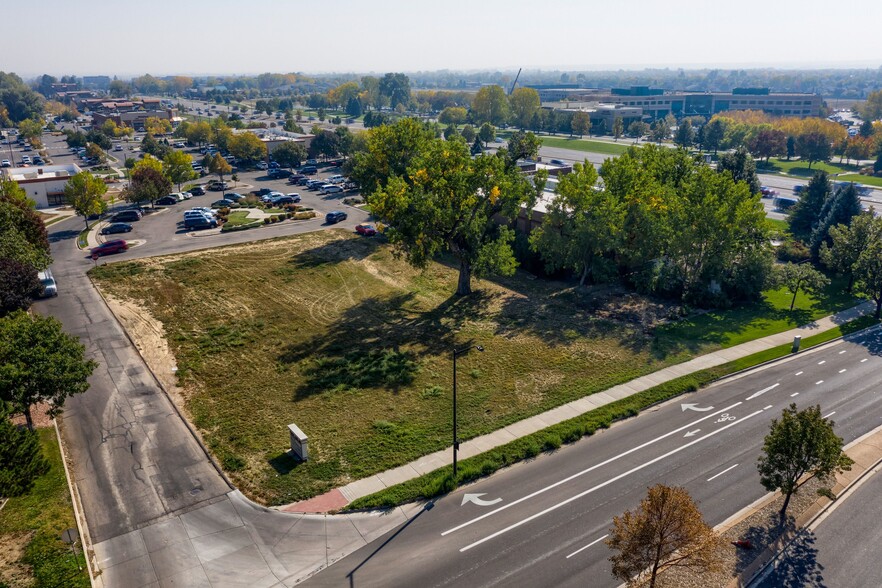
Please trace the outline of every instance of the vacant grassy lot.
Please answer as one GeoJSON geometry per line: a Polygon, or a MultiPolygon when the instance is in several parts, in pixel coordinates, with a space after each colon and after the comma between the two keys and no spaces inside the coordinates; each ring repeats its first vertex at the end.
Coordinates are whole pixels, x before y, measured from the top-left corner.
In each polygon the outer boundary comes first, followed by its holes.
{"type": "MultiPolygon", "coordinates": [[[[393,257],[389,249],[373,239],[358,238],[340,230],[100,267],[91,274],[106,293],[140,302],[163,326],[176,357],[188,410],[212,450],[242,490],[272,505],[309,497],[354,479],[393,467],[449,445],[451,432],[451,348],[481,343],[487,352],[470,354],[459,359],[460,435],[469,438],[685,359],[696,353],[797,324],[805,315],[796,312],[790,321],[780,312],[781,297],[773,295],[764,303],[735,313],[730,334],[725,313],[707,314],[661,331],[658,337],[646,326],[646,312],[665,313],[663,305],[646,305],[626,294],[613,296],[614,303],[599,305],[594,294],[520,274],[498,282],[479,282],[477,294],[465,299],[454,298],[456,271],[437,262],[421,273],[393,257]],[[300,465],[288,457],[287,423],[295,422],[310,437],[310,461],[300,465]]],[[[803,298],[799,306],[823,315],[828,309],[803,298]]]]}
{"type": "Polygon", "coordinates": [[[38,429],[44,454],[50,463],[50,470],[38,479],[28,495],[10,499],[0,514],[0,585],[7,584],[11,587],[89,587],[90,583],[80,545],[78,549],[80,572],[69,548],[59,539],[64,530],[76,527],[69,492],[54,428],[38,429]]]}
{"type": "Polygon", "coordinates": [[[783,159],[771,158],[768,164],[764,162],[758,162],[757,168],[758,173],[772,173],[777,172],[793,176],[811,178],[816,171],[821,170],[827,171],[831,175],[850,172],[855,173],[860,169],[856,166],[829,162],[814,162],[810,168],[807,162],[796,159],[789,161],[783,159]]]}
{"type": "Polygon", "coordinates": [[[598,141],[561,137],[555,137],[541,136],[542,145],[546,147],[553,147],[569,149],[595,153],[614,155],[618,155],[625,152],[629,146],[628,141],[624,140],[620,143],[616,143],[604,141],[598,141]]]}

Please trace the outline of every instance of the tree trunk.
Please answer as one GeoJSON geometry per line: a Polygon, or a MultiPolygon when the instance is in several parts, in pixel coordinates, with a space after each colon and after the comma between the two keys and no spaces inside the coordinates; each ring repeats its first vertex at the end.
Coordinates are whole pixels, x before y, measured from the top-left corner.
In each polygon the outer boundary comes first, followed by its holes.
{"type": "Polygon", "coordinates": [[[874,316],[878,321],[882,316],[882,298],[879,298],[876,302],[876,311],[874,316]]]}
{"type": "Polygon", "coordinates": [[[785,499],[780,512],[780,520],[782,524],[785,520],[786,512],[792,493],[788,493],[785,495],[785,499]]]}
{"type": "Polygon", "coordinates": [[[799,290],[798,288],[793,292],[793,296],[790,307],[790,311],[792,311],[794,307],[796,297],[799,290]]]}
{"type": "Polygon", "coordinates": [[[460,265],[458,283],[456,294],[459,296],[466,296],[472,293],[470,280],[471,278],[471,268],[470,264],[466,259],[460,260],[460,265]]]}
{"type": "Polygon", "coordinates": [[[84,221],[86,229],[87,231],[89,228],[88,217],[87,215],[83,215],[84,217],[84,221]]]}
{"type": "Polygon", "coordinates": [[[29,431],[33,431],[34,429],[33,422],[31,414],[31,408],[29,404],[24,410],[24,414],[26,419],[26,423],[29,431]]]}
{"type": "Polygon", "coordinates": [[[589,273],[589,264],[586,263],[581,274],[579,286],[584,286],[587,277],[589,273]]]}

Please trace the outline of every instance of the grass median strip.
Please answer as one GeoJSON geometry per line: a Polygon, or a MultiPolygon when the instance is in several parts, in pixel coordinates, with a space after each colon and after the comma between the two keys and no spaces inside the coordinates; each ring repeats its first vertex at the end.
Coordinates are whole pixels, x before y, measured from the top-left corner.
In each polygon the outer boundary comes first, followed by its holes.
{"type": "Polygon", "coordinates": [[[627,142],[619,143],[571,138],[542,136],[541,139],[543,147],[550,147],[568,149],[586,152],[613,155],[619,155],[625,152],[630,145],[627,142]]]}
{"type": "MultiPolygon", "coordinates": [[[[448,466],[356,500],[347,506],[345,510],[358,510],[390,507],[421,499],[428,499],[450,492],[457,486],[491,474],[500,469],[517,462],[535,457],[542,452],[555,450],[565,443],[572,443],[601,429],[607,428],[615,421],[634,416],[646,408],[685,393],[694,391],[728,375],[791,354],[791,345],[787,343],[722,365],[677,378],[537,432],[460,462],[456,485],[452,477],[452,467],[448,466]]],[[[879,323],[873,316],[865,316],[842,325],[804,339],[801,347],[805,349],[866,328],[879,323]]]]}

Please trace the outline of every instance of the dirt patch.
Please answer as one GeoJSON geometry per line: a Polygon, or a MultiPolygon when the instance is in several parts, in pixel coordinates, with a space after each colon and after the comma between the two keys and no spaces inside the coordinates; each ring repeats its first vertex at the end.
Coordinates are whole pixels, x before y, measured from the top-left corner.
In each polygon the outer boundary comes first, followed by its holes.
{"type": "Polygon", "coordinates": [[[174,356],[169,347],[165,337],[165,330],[162,323],[151,315],[149,311],[132,301],[119,299],[111,295],[105,295],[108,305],[119,320],[134,342],[141,355],[162,385],[167,391],[179,408],[184,409],[184,394],[177,384],[177,364],[174,356]]]}
{"type": "MultiPolygon", "coordinates": [[[[52,419],[48,416],[47,411],[49,408],[49,403],[38,403],[31,408],[31,414],[33,423],[35,428],[42,428],[52,426],[52,419]]],[[[15,425],[22,426],[26,425],[26,419],[23,413],[12,417],[11,420],[15,425]]]]}
{"type": "Polygon", "coordinates": [[[30,586],[34,583],[30,567],[21,563],[25,548],[32,538],[33,533],[22,532],[0,535],[0,582],[13,586],[30,586]]]}

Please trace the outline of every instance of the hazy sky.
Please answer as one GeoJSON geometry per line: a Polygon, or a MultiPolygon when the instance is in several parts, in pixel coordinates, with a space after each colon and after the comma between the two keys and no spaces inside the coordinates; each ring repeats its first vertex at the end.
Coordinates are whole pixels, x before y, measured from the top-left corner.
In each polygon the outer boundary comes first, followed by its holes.
{"type": "Polygon", "coordinates": [[[734,3],[711,0],[560,0],[553,2],[517,0],[452,0],[428,2],[417,0],[158,0],[135,2],[128,0],[42,0],[37,3],[9,0],[3,3],[4,28],[0,34],[0,69],[30,77],[39,74],[105,74],[109,75],[292,72],[365,72],[531,68],[554,69],[594,69],[653,66],[786,67],[882,66],[882,43],[874,31],[882,21],[882,2],[875,0],[840,4],[817,0],[740,0],[734,3]]]}

